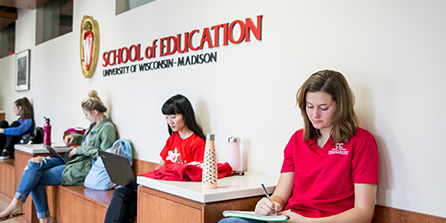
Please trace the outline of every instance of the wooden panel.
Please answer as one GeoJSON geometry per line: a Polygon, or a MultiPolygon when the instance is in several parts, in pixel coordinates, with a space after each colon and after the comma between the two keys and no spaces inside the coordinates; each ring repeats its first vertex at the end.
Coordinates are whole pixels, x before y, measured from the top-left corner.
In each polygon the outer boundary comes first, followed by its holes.
{"type": "Polygon", "coordinates": [[[155,222],[177,222],[200,223],[214,223],[223,218],[222,213],[225,210],[254,210],[256,204],[263,196],[252,197],[232,200],[209,203],[205,204],[187,199],[176,196],[146,187],[140,186],[138,189],[138,223],[155,222]]]}
{"type": "Polygon", "coordinates": [[[418,213],[404,210],[397,209],[380,205],[376,205],[373,220],[372,218],[372,223],[402,223],[400,222],[409,223],[417,223],[421,222],[426,223],[446,223],[446,218],[443,218],[435,216],[418,213]]]}
{"type": "Polygon", "coordinates": [[[173,222],[178,223],[203,223],[202,218],[203,206],[197,203],[189,201],[173,196],[168,195],[164,193],[143,187],[138,187],[138,223],[147,223],[158,222],[169,223],[173,222]]]}
{"type": "Polygon", "coordinates": [[[152,171],[153,171],[158,164],[159,163],[155,163],[141,160],[135,159],[133,161],[133,171],[135,174],[135,176],[152,171]]]}
{"type": "Polygon", "coordinates": [[[227,201],[217,202],[205,204],[204,215],[205,223],[208,223],[217,222],[223,218],[224,218],[222,214],[224,210],[233,210],[248,211],[252,211],[254,210],[257,203],[263,196],[259,196],[255,197],[247,198],[231,200],[227,201]]]}
{"type": "Polygon", "coordinates": [[[83,198],[85,200],[96,204],[105,208],[108,208],[108,204],[109,205],[113,195],[113,190],[107,190],[105,191],[88,189],[81,185],[77,186],[59,186],[58,185],[57,190],[63,190],[67,192],[83,198]]]}
{"type": "Polygon", "coordinates": [[[0,121],[5,120],[5,113],[4,112],[0,112],[0,121]]]}
{"type": "Polygon", "coordinates": [[[0,200],[1,200],[6,203],[9,204],[12,200],[13,199],[2,192],[0,190],[0,200]]]}
{"type": "Polygon", "coordinates": [[[49,0],[0,0],[0,5],[1,5],[18,8],[27,9],[35,9],[38,7],[39,7],[49,0]]]}
{"type": "MultiPolygon", "coordinates": [[[[0,18],[2,18],[12,20],[14,21],[17,20],[17,14],[16,12],[12,12],[0,11],[0,18]]],[[[0,119],[0,120],[4,120],[2,119],[0,119]]]]}
{"type": "MultiPolygon", "coordinates": [[[[57,207],[59,207],[56,214],[58,223],[92,223],[103,222],[104,220],[107,209],[108,206],[102,206],[88,198],[84,197],[83,195],[60,186],[59,186],[57,190],[57,207]]],[[[98,192],[104,192],[102,191],[95,191],[98,192]]]]}
{"type": "Polygon", "coordinates": [[[14,165],[15,161],[14,159],[9,159],[5,160],[1,160],[0,163],[0,198],[4,201],[9,203],[12,199],[15,193],[15,169],[14,165]]]}
{"type": "MultiPolygon", "coordinates": [[[[56,190],[57,186],[45,186],[46,192],[47,194],[48,206],[50,213],[50,215],[56,218],[57,208],[56,203],[57,205],[57,195],[56,190]]],[[[35,208],[34,206],[33,204],[33,208],[35,208]]]]}

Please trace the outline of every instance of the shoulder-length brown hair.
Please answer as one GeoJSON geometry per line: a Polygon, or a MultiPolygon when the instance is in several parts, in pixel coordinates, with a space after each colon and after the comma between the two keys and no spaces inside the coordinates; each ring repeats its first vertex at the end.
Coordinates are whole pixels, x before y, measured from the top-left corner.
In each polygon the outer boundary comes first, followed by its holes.
{"type": "Polygon", "coordinates": [[[311,139],[318,139],[321,135],[319,130],[314,128],[306,112],[306,96],[307,92],[323,92],[329,94],[336,103],[336,109],[333,120],[333,128],[331,138],[334,144],[341,142],[347,142],[350,137],[354,136],[358,126],[358,120],[354,110],[355,97],[345,77],[339,72],[331,70],[323,70],[315,73],[310,76],[299,89],[296,96],[297,102],[304,120],[304,127],[303,136],[306,143],[311,139]]]}
{"type": "Polygon", "coordinates": [[[16,107],[21,107],[22,109],[22,111],[20,115],[20,119],[22,120],[31,119],[29,118],[33,119],[34,117],[33,107],[30,102],[26,97],[24,97],[16,100],[14,103],[16,107]]]}

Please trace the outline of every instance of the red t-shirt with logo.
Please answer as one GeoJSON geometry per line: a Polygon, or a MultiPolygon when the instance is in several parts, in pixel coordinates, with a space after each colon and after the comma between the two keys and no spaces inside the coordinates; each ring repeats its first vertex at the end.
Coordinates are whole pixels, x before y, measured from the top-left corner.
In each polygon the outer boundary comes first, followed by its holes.
{"type": "Polygon", "coordinates": [[[194,161],[203,162],[204,155],[205,141],[194,133],[186,139],[182,139],[179,135],[179,133],[173,133],[167,140],[165,145],[163,149],[160,154],[161,158],[165,161],[165,165],[169,165],[174,163],[183,164],[188,163],[194,161]]]}
{"type": "Polygon", "coordinates": [[[317,146],[314,139],[307,143],[304,142],[303,135],[303,129],[297,130],[291,138],[284,151],[284,160],[281,173],[288,172],[294,172],[294,184],[292,194],[283,210],[291,210],[306,217],[326,217],[341,213],[354,207],[354,183],[373,184],[378,184],[378,170],[379,166],[378,153],[375,141],[372,135],[365,129],[358,128],[354,136],[350,138],[348,142],[338,143],[335,146],[330,138],[322,148],[317,146]]]}

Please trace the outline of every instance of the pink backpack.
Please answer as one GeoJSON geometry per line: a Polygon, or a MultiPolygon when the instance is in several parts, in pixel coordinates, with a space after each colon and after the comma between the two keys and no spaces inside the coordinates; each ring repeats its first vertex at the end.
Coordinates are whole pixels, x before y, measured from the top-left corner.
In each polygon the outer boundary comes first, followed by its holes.
{"type": "MultiPolygon", "coordinates": [[[[78,134],[83,135],[85,132],[87,130],[81,127],[76,127],[74,128],[70,128],[65,131],[63,135],[63,139],[65,142],[65,137],[68,135],[78,134]]],[[[73,147],[80,146],[80,144],[79,144],[72,144],[69,146],[75,146],[73,147]]]]}

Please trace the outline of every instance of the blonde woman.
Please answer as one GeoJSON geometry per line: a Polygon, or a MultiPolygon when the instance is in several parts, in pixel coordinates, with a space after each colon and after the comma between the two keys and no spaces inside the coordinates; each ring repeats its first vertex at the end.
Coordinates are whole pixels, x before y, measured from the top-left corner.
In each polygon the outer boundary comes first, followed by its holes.
{"type": "Polygon", "coordinates": [[[77,156],[66,164],[60,158],[41,157],[35,157],[30,160],[22,175],[17,191],[10,205],[0,215],[0,221],[4,221],[24,214],[22,207],[28,196],[31,192],[32,197],[40,223],[54,223],[55,219],[50,216],[47,200],[46,192],[43,186],[52,185],[82,185],[87,174],[91,168],[93,161],[97,159],[98,155],[98,150],[105,150],[111,147],[117,138],[117,132],[115,126],[104,114],[107,110],[100,98],[98,96],[96,91],[89,91],[89,97],[82,102],[81,106],[87,120],[91,123],[83,137],[79,137],[67,136],[64,142],[68,145],[75,143],[82,145],[73,148],[70,152],[70,156],[77,156]]]}

